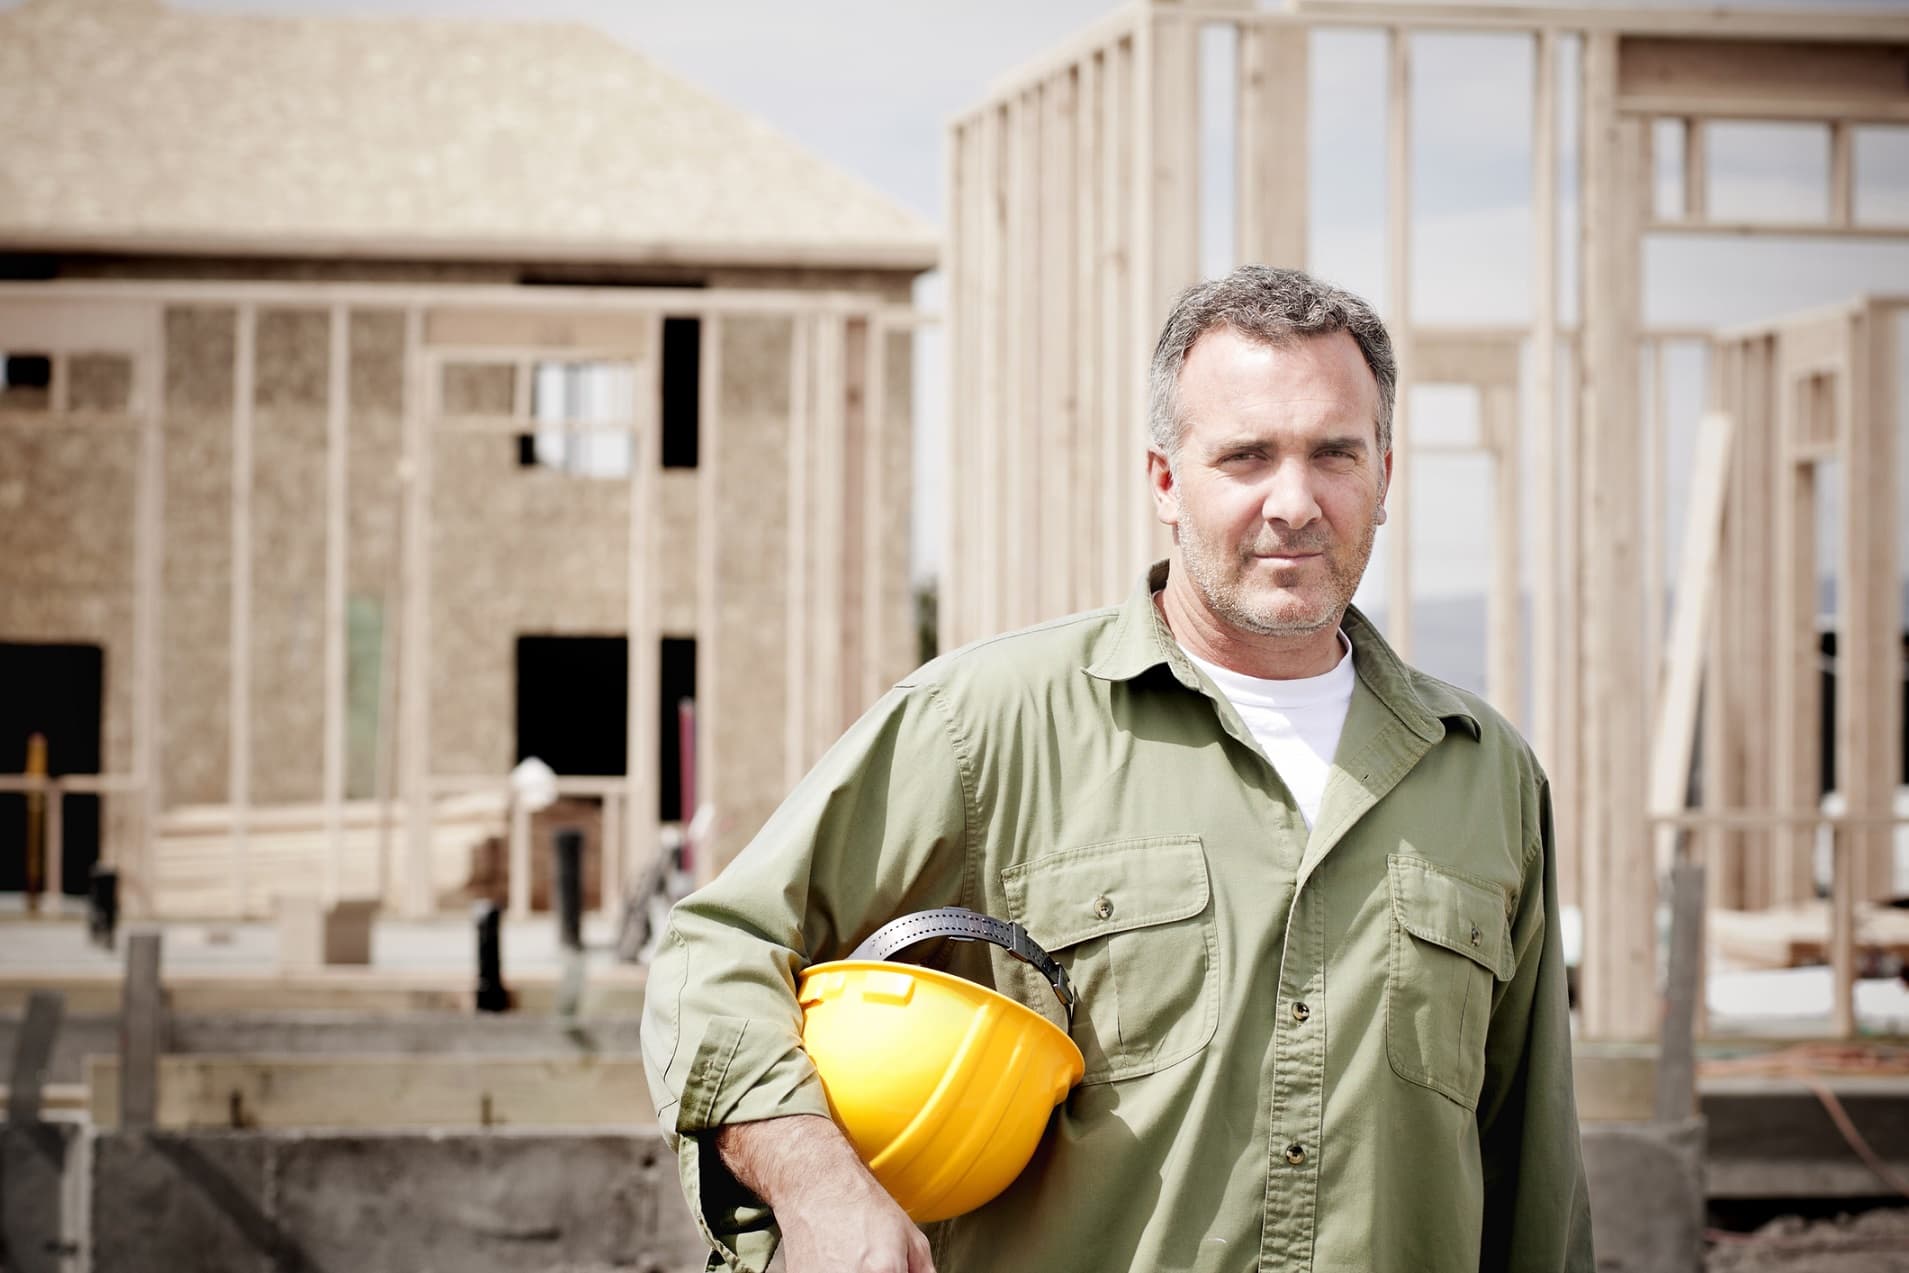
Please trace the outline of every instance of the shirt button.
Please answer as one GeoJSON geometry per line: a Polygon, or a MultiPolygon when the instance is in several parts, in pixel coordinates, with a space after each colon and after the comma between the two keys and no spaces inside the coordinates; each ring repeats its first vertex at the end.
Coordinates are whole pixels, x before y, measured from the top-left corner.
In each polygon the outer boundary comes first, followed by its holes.
{"type": "Polygon", "coordinates": [[[1294,1019],[1302,1023],[1308,1020],[1310,1015],[1310,1009],[1306,1003],[1295,1001],[1291,1007],[1291,1012],[1294,1019]]]}
{"type": "Polygon", "coordinates": [[[1472,945],[1476,946],[1480,944],[1482,934],[1479,928],[1473,923],[1470,932],[1470,941],[1472,945]]]}
{"type": "Polygon", "coordinates": [[[1110,919],[1114,913],[1114,905],[1110,898],[1103,895],[1096,898],[1093,904],[1093,912],[1099,919],[1104,920],[1110,919]]]}
{"type": "Polygon", "coordinates": [[[1304,1164],[1306,1152],[1302,1144],[1295,1143],[1288,1146],[1285,1151],[1285,1157],[1289,1164],[1296,1166],[1304,1164]]]}

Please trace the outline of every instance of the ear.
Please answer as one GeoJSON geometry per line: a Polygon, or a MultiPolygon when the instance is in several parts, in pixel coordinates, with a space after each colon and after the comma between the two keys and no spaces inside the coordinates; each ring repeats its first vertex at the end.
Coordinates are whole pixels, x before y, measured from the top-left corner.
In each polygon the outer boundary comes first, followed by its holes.
{"type": "Polygon", "coordinates": [[[1382,457],[1382,476],[1378,507],[1374,517],[1375,524],[1385,524],[1389,512],[1384,505],[1390,489],[1393,469],[1393,452],[1389,448],[1382,457]]]}
{"type": "Polygon", "coordinates": [[[1177,480],[1168,457],[1161,449],[1150,446],[1147,453],[1148,480],[1155,507],[1157,520],[1167,526],[1176,526],[1179,519],[1179,503],[1177,495],[1177,480]]]}

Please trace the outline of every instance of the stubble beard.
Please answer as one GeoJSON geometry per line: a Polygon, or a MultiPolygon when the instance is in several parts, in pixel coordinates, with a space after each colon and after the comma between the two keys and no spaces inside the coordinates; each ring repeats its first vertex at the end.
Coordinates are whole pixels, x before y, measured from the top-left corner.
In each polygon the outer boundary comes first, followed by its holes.
{"type": "Polygon", "coordinates": [[[1180,500],[1176,532],[1180,561],[1210,610],[1231,626],[1260,636],[1303,637],[1338,626],[1363,576],[1372,552],[1379,523],[1376,506],[1364,527],[1354,552],[1347,558],[1334,553],[1331,532],[1278,539],[1266,533],[1232,553],[1208,539],[1197,521],[1188,516],[1184,501],[1180,500]],[[1271,599],[1256,603],[1245,581],[1260,569],[1256,556],[1281,550],[1322,553],[1326,569],[1324,609],[1297,612],[1302,604],[1286,599],[1271,599]]]}

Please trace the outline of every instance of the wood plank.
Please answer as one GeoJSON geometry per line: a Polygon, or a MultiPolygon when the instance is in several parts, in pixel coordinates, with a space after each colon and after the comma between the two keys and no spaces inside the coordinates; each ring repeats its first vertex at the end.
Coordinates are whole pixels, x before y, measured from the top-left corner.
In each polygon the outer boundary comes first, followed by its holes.
{"type": "MultiPolygon", "coordinates": [[[[469,970],[405,970],[340,966],[303,973],[242,973],[212,968],[176,969],[164,977],[165,1001],[170,1013],[203,1016],[262,1013],[344,1013],[376,1017],[474,1013],[474,978],[469,970]]],[[[124,988],[120,972],[90,964],[80,968],[43,967],[0,969],[0,1012],[21,1013],[34,990],[53,990],[65,996],[70,1016],[118,1014],[121,1010],[124,988]]],[[[584,989],[581,1010],[585,1016],[631,1017],[641,1014],[645,969],[620,965],[592,970],[584,989]]],[[[559,969],[548,967],[515,971],[509,980],[518,1014],[547,1015],[554,1012],[561,981],[559,969]]]]}
{"type": "Polygon", "coordinates": [[[806,740],[805,767],[815,761],[838,736],[846,722],[841,719],[842,686],[844,503],[843,480],[844,433],[846,426],[846,320],[832,316],[820,319],[816,330],[815,415],[810,451],[810,471],[813,484],[811,551],[813,587],[808,612],[797,618],[811,629],[813,643],[809,663],[809,730],[806,740]]]}
{"type": "Polygon", "coordinates": [[[1144,555],[1134,554],[1132,519],[1153,517],[1140,476],[1146,453],[1145,399],[1135,394],[1145,383],[1145,320],[1134,312],[1138,286],[1135,280],[1136,151],[1145,123],[1136,117],[1134,45],[1126,40],[1109,57],[1105,124],[1102,137],[1103,293],[1100,301],[1102,393],[1105,416],[1101,427],[1104,497],[1100,534],[1106,556],[1105,597],[1111,602],[1133,587],[1133,575],[1143,567],[1144,555]]]}
{"type": "Polygon", "coordinates": [[[1524,649],[1521,584],[1522,503],[1521,442],[1516,416],[1515,388],[1497,384],[1480,390],[1484,432],[1490,446],[1493,464],[1493,570],[1488,600],[1487,678],[1488,698],[1512,722],[1523,718],[1524,649]]]}
{"type": "Polygon", "coordinates": [[[1704,995],[1703,962],[1706,886],[1702,863],[1681,855],[1670,867],[1671,917],[1664,1014],[1660,1037],[1654,1104],[1656,1122],[1677,1124],[1693,1116],[1696,1104],[1694,1037],[1695,1017],[1704,995]]]}
{"type": "Polygon", "coordinates": [[[1641,102],[1658,114],[1702,113],[1708,107],[1746,101],[1760,102],[1763,118],[1786,118],[1811,110],[1857,115],[1876,111],[1895,112],[1909,106],[1909,50],[1898,45],[1818,40],[1779,44],[1763,40],[1668,38],[1628,35],[1619,44],[1618,93],[1620,110],[1637,110],[1641,102]]]}
{"type": "MultiPolygon", "coordinates": [[[[643,1078],[642,1059],[631,1056],[351,1056],[183,1054],[160,1057],[155,1126],[162,1129],[370,1129],[452,1127],[612,1126],[649,1123],[655,1118],[643,1078]]],[[[91,1055],[84,1060],[92,1125],[111,1129],[125,1122],[116,1099],[119,1065],[115,1058],[91,1055]]]]}
{"type": "Polygon", "coordinates": [[[1683,163],[1683,220],[1700,223],[1708,221],[1708,183],[1707,134],[1705,121],[1700,117],[1685,117],[1684,122],[1683,163]]]}
{"type": "Polygon", "coordinates": [[[405,809],[398,889],[401,915],[418,918],[435,910],[435,899],[430,896],[426,860],[431,832],[431,810],[428,783],[430,748],[431,648],[430,582],[433,445],[426,423],[437,407],[430,387],[439,379],[424,349],[424,314],[416,306],[405,312],[405,375],[402,424],[403,461],[400,473],[402,564],[400,577],[402,652],[398,676],[400,715],[398,738],[399,790],[405,809]]]}
{"type": "MultiPolygon", "coordinates": [[[[1685,806],[1696,739],[1704,656],[1714,615],[1714,602],[1729,480],[1734,458],[1734,422],[1722,412],[1710,411],[1700,421],[1680,556],[1662,692],[1658,696],[1650,757],[1649,807],[1653,815],[1685,806]]],[[[1676,837],[1674,830],[1659,829],[1655,856],[1660,866],[1669,862],[1676,837]]]]}
{"type": "Polygon", "coordinates": [[[790,367],[787,472],[787,512],[785,577],[787,593],[784,610],[785,650],[784,786],[793,789],[807,769],[808,714],[806,709],[809,659],[810,556],[810,441],[813,430],[813,329],[817,319],[796,318],[792,325],[790,367]]]}
{"type": "Polygon", "coordinates": [[[1236,132],[1236,255],[1239,261],[1305,269],[1308,252],[1308,207],[1309,31],[1300,25],[1242,25],[1237,32],[1238,89],[1236,132]]]}
{"type": "MultiPolygon", "coordinates": [[[[1792,448],[1794,438],[1810,431],[1818,406],[1809,375],[1795,375],[1786,351],[1781,356],[1775,396],[1780,450],[1775,482],[1774,582],[1770,598],[1777,624],[1774,628],[1772,693],[1775,718],[1772,734],[1775,772],[1770,801],[1780,810],[1813,810],[1817,804],[1819,707],[1817,630],[1817,506],[1813,465],[1796,462],[1792,448]]],[[[1813,835],[1807,827],[1787,827],[1774,832],[1770,902],[1789,903],[1812,895],[1811,860],[1813,835]]]]}
{"type": "Polygon", "coordinates": [[[1847,227],[1854,223],[1854,189],[1853,130],[1847,120],[1836,120],[1831,125],[1829,220],[1834,226],[1847,227]]]}
{"type": "MultiPolygon", "coordinates": [[[[723,719],[720,705],[726,694],[725,674],[731,661],[724,650],[723,614],[728,592],[721,567],[725,544],[723,507],[729,468],[722,405],[723,361],[729,330],[721,315],[701,319],[699,382],[697,647],[699,652],[695,691],[698,716],[694,758],[697,805],[720,807],[729,781],[723,750],[718,747],[714,723],[723,719]]],[[[626,880],[634,879],[658,847],[637,845],[626,838],[621,817],[623,800],[613,796],[604,802],[604,844],[612,849],[605,863],[604,908],[612,916],[622,916],[626,880]]],[[[714,844],[694,845],[693,870],[699,886],[714,876],[714,844]]],[[[694,817],[695,810],[682,810],[685,823],[694,817]]]]}
{"type": "Polygon", "coordinates": [[[1106,352],[1103,337],[1104,278],[1100,266],[1104,250],[1106,185],[1103,174],[1107,73],[1104,53],[1083,60],[1079,70],[1073,167],[1078,196],[1075,208],[1072,314],[1075,348],[1073,391],[1076,403],[1069,449],[1069,481],[1076,497],[1070,534],[1077,544],[1077,556],[1068,608],[1072,612],[1107,604],[1119,595],[1105,590],[1102,582],[1109,574],[1107,558],[1114,543],[1100,534],[1105,504],[1114,492],[1099,481],[1110,422],[1100,393],[1107,380],[1101,362],[1106,352]]]}
{"type": "Polygon", "coordinates": [[[1027,439],[1039,460],[1030,477],[1026,524],[1038,528],[1038,550],[1026,554],[1032,579],[1030,621],[1042,621],[1070,612],[1072,584],[1079,574],[1073,547],[1082,539],[1074,527],[1078,487],[1070,479],[1076,399],[1072,388],[1079,358],[1073,335],[1079,328],[1072,312],[1077,190],[1073,162],[1077,85],[1073,75],[1051,77],[1044,87],[1041,120],[1037,288],[1034,368],[1038,386],[1035,427],[1027,439]]]}
{"type": "Polygon", "coordinates": [[[1535,36],[1532,114],[1532,214],[1533,220],[1531,364],[1526,428],[1533,449],[1532,472],[1536,490],[1531,548],[1534,559],[1531,644],[1534,736],[1539,757],[1553,780],[1554,815],[1567,833],[1559,838],[1557,866],[1561,904],[1576,904],[1578,848],[1575,817],[1566,803],[1576,781],[1563,762],[1564,707],[1560,683],[1564,670],[1562,595],[1569,582],[1560,552],[1561,519],[1574,517],[1574,503],[1563,495],[1561,456],[1574,454],[1560,448],[1558,410],[1558,247],[1557,44],[1555,34],[1546,29],[1535,36]]]}
{"type": "Polygon", "coordinates": [[[1408,337],[1413,353],[1413,383],[1465,385],[1481,387],[1516,387],[1520,380],[1522,334],[1514,332],[1477,332],[1449,330],[1416,325],[1408,337]]]}
{"type": "Polygon", "coordinates": [[[163,556],[166,535],[165,396],[167,350],[162,309],[156,304],[141,307],[147,334],[135,359],[136,391],[133,405],[141,417],[135,548],[134,636],[133,769],[141,781],[139,839],[132,852],[120,859],[103,844],[102,864],[120,868],[120,904],[127,917],[150,915],[153,909],[149,883],[156,830],[164,796],[160,761],[163,667],[161,644],[164,613],[163,556]]]}

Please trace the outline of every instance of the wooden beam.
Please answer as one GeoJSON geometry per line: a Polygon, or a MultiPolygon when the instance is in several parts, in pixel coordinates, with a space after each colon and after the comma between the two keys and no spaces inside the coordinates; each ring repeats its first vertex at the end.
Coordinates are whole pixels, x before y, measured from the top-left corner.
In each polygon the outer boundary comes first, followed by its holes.
{"type": "Polygon", "coordinates": [[[1106,185],[1104,171],[1108,70],[1104,52],[1083,60],[1079,69],[1073,162],[1074,180],[1078,195],[1075,206],[1072,319],[1075,346],[1073,390],[1075,407],[1069,444],[1069,482],[1076,495],[1069,535],[1075,541],[1077,554],[1067,609],[1077,611],[1108,603],[1119,596],[1103,587],[1110,572],[1107,559],[1118,540],[1108,540],[1099,533],[1114,488],[1102,486],[1103,454],[1111,432],[1106,403],[1100,395],[1106,380],[1101,359],[1107,355],[1103,334],[1104,278],[1101,267],[1106,227],[1106,185]]]}
{"type": "Polygon", "coordinates": [[[982,311],[987,324],[983,333],[978,414],[972,424],[978,435],[978,470],[971,486],[974,572],[978,602],[972,627],[960,635],[963,642],[996,633],[1006,626],[1008,609],[1004,602],[1009,581],[1003,563],[1006,475],[1003,466],[1005,436],[1013,407],[1012,357],[1016,335],[1009,308],[1012,296],[1011,175],[1014,113],[1011,104],[1006,103],[984,116],[981,158],[985,193],[981,226],[982,311]]]}
{"type": "Polygon", "coordinates": [[[1124,596],[1144,562],[1144,554],[1134,554],[1133,518],[1152,518],[1142,479],[1147,431],[1144,401],[1145,319],[1134,311],[1139,288],[1135,280],[1136,146],[1145,125],[1136,115],[1134,46],[1126,40],[1109,55],[1101,163],[1103,240],[1101,268],[1105,282],[1100,299],[1102,420],[1100,426],[1104,484],[1100,536],[1105,558],[1104,595],[1110,600],[1124,596]]]}
{"type": "Polygon", "coordinates": [[[1238,28],[1238,89],[1236,135],[1236,253],[1238,261],[1304,268],[1308,258],[1308,193],[1309,33],[1305,27],[1244,25],[1238,28]]]}
{"type": "Polygon", "coordinates": [[[811,551],[814,589],[807,614],[798,617],[811,631],[809,728],[805,766],[819,757],[842,731],[842,694],[844,501],[843,470],[847,383],[847,320],[828,316],[818,322],[816,348],[816,412],[810,453],[813,488],[811,551]]]}
{"type": "Polygon", "coordinates": [[[1696,1114],[1696,1063],[1694,1045],[1695,1018],[1704,995],[1703,962],[1706,885],[1703,865],[1681,856],[1670,867],[1671,918],[1665,1013],[1661,1030],[1653,1112],[1658,1124],[1680,1124],[1696,1114]]]}
{"type": "MultiPolygon", "coordinates": [[[[888,619],[893,607],[893,592],[896,582],[885,551],[893,537],[887,532],[890,494],[895,487],[888,477],[887,457],[898,430],[888,415],[888,378],[889,328],[874,314],[867,319],[862,393],[864,401],[860,434],[862,450],[861,489],[852,495],[860,504],[861,654],[846,714],[850,721],[875,702],[914,661],[897,668],[888,619]]],[[[904,573],[900,581],[906,597],[910,582],[904,573]]],[[[903,517],[911,501],[902,501],[903,517]]]]}
{"type": "MultiPolygon", "coordinates": [[[[215,1129],[255,1131],[301,1128],[350,1129],[630,1125],[655,1120],[643,1080],[641,1059],[633,1056],[251,1055],[180,1054],[158,1058],[156,1104],[151,1125],[166,1130],[215,1129]]],[[[94,1128],[131,1126],[116,1095],[122,1069],[115,1058],[92,1056],[85,1059],[89,1115],[94,1128]]]]}
{"type": "Polygon", "coordinates": [[[1412,657],[1411,590],[1411,457],[1410,400],[1415,371],[1412,337],[1411,289],[1410,38],[1405,28],[1395,27],[1388,34],[1387,216],[1386,243],[1389,321],[1398,367],[1396,403],[1392,425],[1392,470],[1387,502],[1391,531],[1387,543],[1387,638],[1401,658],[1412,657]]]}
{"type": "Polygon", "coordinates": [[[1704,223],[1708,221],[1708,179],[1707,134],[1705,122],[1701,117],[1688,116],[1683,119],[1683,220],[1693,223],[1704,223]]]}
{"type": "Polygon", "coordinates": [[[979,413],[977,402],[980,351],[977,336],[984,323],[979,292],[979,212],[981,175],[978,170],[979,123],[971,118],[950,124],[944,148],[944,215],[946,219],[949,322],[944,343],[948,370],[948,393],[939,460],[945,479],[942,485],[936,584],[936,649],[951,650],[960,643],[963,626],[974,605],[971,586],[975,576],[967,549],[968,464],[975,450],[973,432],[979,413]]]}
{"type": "Polygon", "coordinates": [[[1033,428],[1026,440],[1038,460],[1033,469],[1026,524],[1038,528],[1038,551],[1026,554],[1034,577],[1030,622],[1053,618],[1072,610],[1072,586],[1079,573],[1074,546],[1082,539],[1074,530],[1078,488],[1070,478],[1076,399],[1073,388],[1079,357],[1074,336],[1079,326],[1072,312],[1077,190],[1073,160],[1078,84],[1072,75],[1058,74],[1043,86],[1039,178],[1038,264],[1029,281],[1036,279],[1035,375],[1038,386],[1033,428]]]}
{"type": "MultiPolygon", "coordinates": [[[[1780,344],[1776,391],[1778,448],[1774,492],[1774,578],[1771,596],[1776,619],[1771,690],[1775,702],[1773,803],[1781,809],[1810,810],[1817,806],[1819,705],[1817,629],[1817,507],[1814,464],[1797,460],[1796,443],[1813,432],[1822,407],[1819,376],[1795,372],[1791,351],[1780,344]]],[[[1770,903],[1784,904],[1812,896],[1812,830],[1796,826],[1774,835],[1770,903]]]]}
{"type": "Polygon", "coordinates": [[[232,809],[230,852],[231,885],[239,914],[247,908],[246,855],[246,817],[250,806],[251,742],[252,505],[257,309],[242,303],[235,309],[235,345],[232,394],[230,482],[230,568],[228,648],[228,740],[227,801],[232,809]]]}
{"type": "Polygon", "coordinates": [[[1733,110],[1741,103],[1756,103],[1761,118],[1795,118],[1812,114],[1864,116],[1876,113],[1894,114],[1909,107],[1909,55],[1897,37],[1896,43],[1835,42],[1822,37],[1792,42],[1721,38],[1703,39],[1624,35],[1619,45],[1618,109],[1668,115],[1701,114],[1714,109],[1733,110]]]}
{"type": "Polygon", "coordinates": [[[1576,821],[1567,802],[1576,780],[1563,763],[1563,705],[1560,682],[1564,672],[1562,593],[1569,582],[1560,553],[1561,518],[1573,515],[1562,484],[1561,452],[1558,411],[1558,245],[1557,44],[1555,34],[1546,29],[1535,36],[1532,114],[1532,211],[1533,223],[1531,356],[1527,431],[1533,448],[1532,472],[1536,490],[1533,531],[1532,677],[1534,734],[1538,752],[1552,779],[1554,818],[1568,832],[1559,838],[1557,863],[1561,901],[1576,902],[1576,821]]]}
{"type": "MultiPolygon", "coordinates": [[[[731,330],[720,315],[702,319],[699,376],[697,659],[695,695],[697,715],[694,763],[697,804],[720,808],[727,793],[728,769],[717,741],[716,723],[723,719],[721,706],[732,656],[725,647],[723,621],[727,595],[722,565],[725,546],[723,503],[728,475],[726,424],[722,410],[725,343],[731,330]]],[[[623,901],[620,883],[644,868],[649,850],[624,841],[618,796],[605,800],[604,844],[614,851],[619,890],[613,903],[606,891],[605,906],[611,915],[621,916],[623,901]]],[[[694,845],[693,869],[699,885],[713,878],[713,844],[694,845]]],[[[685,808],[682,815],[686,828],[697,810],[685,808]]]]}

